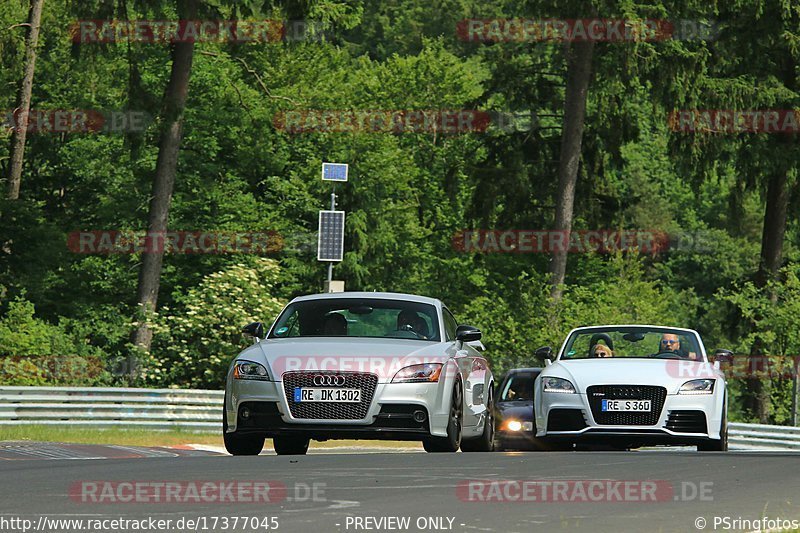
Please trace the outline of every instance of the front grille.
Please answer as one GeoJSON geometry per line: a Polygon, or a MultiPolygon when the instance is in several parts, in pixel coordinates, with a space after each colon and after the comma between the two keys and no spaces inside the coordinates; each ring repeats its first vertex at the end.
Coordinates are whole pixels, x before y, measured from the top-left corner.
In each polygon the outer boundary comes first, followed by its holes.
{"type": "Polygon", "coordinates": [[[299,419],[358,420],[365,418],[371,404],[377,384],[378,378],[376,374],[361,372],[287,372],[282,375],[286,397],[292,417],[299,419]],[[294,388],[299,387],[316,387],[313,382],[313,378],[318,375],[340,375],[345,377],[345,381],[341,388],[356,388],[361,389],[361,403],[346,403],[294,402],[294,388]]]}
{"type": "Polygon", "coordinates": [[[582,410],[576,409],[551,409],[548,415],[547,431],[579,431],[587,426],[582,410]]]}
{"type": "Polygon", "coordinates": [[[685,433],[707,433],[707,427],[706,416],[703,411],[692,411],[688,410],[682,411],[670,411],[667,421],[664,427],[673,431],[685,433]]]}
{"type": "Polygon", "coordinates": [[[657,386],[633,385],[604,385],[600,386],[591,386],[587,388],[587,395],[593,416],[598,425],[636,425],[649,426],[657,424],[667,395],[666,388],[657,386]],[[603,412],[602,410],[602,399],[630,399],[651,400],[651,412],[603,412]]]}

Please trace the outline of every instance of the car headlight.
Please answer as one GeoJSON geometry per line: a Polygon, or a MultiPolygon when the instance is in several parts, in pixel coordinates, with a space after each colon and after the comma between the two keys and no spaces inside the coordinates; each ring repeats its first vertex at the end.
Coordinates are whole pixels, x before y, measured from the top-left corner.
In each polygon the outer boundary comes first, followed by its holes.
{"type": "Polygon", "coordinates": [[[533,425],[531,421],[523,422],[517,420],[508,420],[505,424],[505,429],[515,432],[522,431],[533,431],[533,425]]]}
{"type": "Polygon", "coordinates": [[[259,363],[247,361],[238,361],[234,367],[234,373],[233,375],[235,379],[254,380],[262,380],[266,381],[269,380],[269,375],[266,368],[259,363]]]}
{"type": "Polygon", "coordinates": [[[562,393],[575,394],[576,390],[573,384],[568,380],[556,377],[545,377],[543,380],[543,392],[554,393],[562,393]]]}
{"type": "Polygon", "coordinates": [[[692,380],[685,383],[679,388],[678,394],[712,394],[713,392],[715,381],[714,379],[698,379],[696,380],[692,380]]]}
{"type": "Polygon", "coordinates": [[[418,364],[405,367],[399,370],[392,379],[392,383],[407,382],[438,382],[443,365],[440,363],[430,363],[426,364],[418,364]]]}

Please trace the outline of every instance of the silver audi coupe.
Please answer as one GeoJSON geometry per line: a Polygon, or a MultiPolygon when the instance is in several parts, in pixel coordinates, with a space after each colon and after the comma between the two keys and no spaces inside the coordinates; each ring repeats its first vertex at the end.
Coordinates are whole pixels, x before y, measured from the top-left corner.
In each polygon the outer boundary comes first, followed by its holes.
{"type": "Polygon", "coordinates": [[[223,423],[225,448],[233,455],[256,455],[262,451],[266,438],[271,438],[277,454],[306,454],[310,440],[356,439],[418,440],[428,452],[492,451],[494,436],[492,402],[493,376],[482,353],[481,332],[475,327],[459,324],[444,304],[438,299],[399,293],[344,292],[305,296],[292,299],[269,329],[257,321],[242,330],[254,337],[254,343],[234,358],[227,374],[223,423]]]}

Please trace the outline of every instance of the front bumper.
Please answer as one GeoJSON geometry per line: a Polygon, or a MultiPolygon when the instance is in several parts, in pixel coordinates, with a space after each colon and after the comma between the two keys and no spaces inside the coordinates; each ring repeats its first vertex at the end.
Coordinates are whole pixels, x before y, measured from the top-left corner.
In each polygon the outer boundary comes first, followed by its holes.
{"type": "Polygon", "coordinates": [[[444,407],[444,400],[439,383],[378,383],[366,410],[366,416],[358,419],[342,419],[296,418],[293,414],[282,382],[241,380],[230,380],[226,395],[225,404],[228,432],[257,433],[270,437],[281,435],[303,435],[316,440],[337,439],[359,439],[420,440],[431,435],[446,436],[448,412],[444,407]],[[424,412],[424,420],[414,419],[415,412],[424,412]],[[250,413],[246,418],[242,417],[244,408],[250,413]]]}
{"type": "Polygon", "coordinates": [[[496,430],[495,435],[495,439],[501,447],[513,449],[534,449],[538,448],[537,444],[538,442],[533,431],[522,431],[496,430]]]}
{"type": "Polygon", "coordinates": [[[572,442],[600,442],[613,444],[648,445],[662,444],[693,445],[720,439],[720,429],[723,416],[723,403],[718,396],[719,391],[709,395],[667,395],[655,424],[643,425],[611,424],[600,424],[595,418],[586,394],[572,394],[542,393],[540,405],[536,410],[537,422],[537,437],[572,442]]]}
{"type": "Polygon", "coordinates": [[[269,438],[277,436],[305,436],[316,440],[339,439],[419,440],[431,434],[426,407],[410,404],[387,404],[383,406],[375,421],[368,425],[358,425],[346,423],[306,424],[285,422],[279,410],[277,402],[241,402],[239,408],[237,426],[237,431],[241,433],[257,433],[269,438]],[[414,413],[424,413],[424,420],[419,421],[414,418],[414,413]]]}

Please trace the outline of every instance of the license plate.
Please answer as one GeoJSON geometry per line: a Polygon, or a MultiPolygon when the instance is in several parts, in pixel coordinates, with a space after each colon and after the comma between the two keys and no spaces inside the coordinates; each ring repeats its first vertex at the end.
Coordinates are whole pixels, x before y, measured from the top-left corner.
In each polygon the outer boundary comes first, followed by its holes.
{"type": "Polygon", "coordinates": [[[311,402],[330,403],[360,403],[361,389],[323,388],[306,388],[296,387],[294,390],[294,399],[295,403],[311,402]]]}
{"type": "Polygon", "coordinates": [[[602,399],[602,412],[647,412],[651,411],[651,400],[614,400],[602,399]]]}

